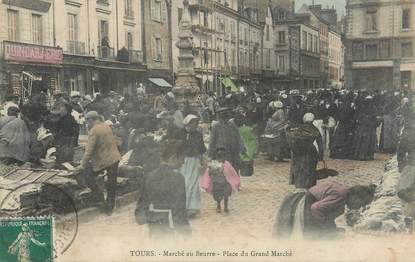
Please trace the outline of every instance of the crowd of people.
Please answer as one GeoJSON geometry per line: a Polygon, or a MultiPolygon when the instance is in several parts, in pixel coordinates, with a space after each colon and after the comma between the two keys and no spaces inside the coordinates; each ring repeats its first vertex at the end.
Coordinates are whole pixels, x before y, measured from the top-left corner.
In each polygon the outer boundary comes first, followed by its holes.
{"type": "MultiPolygon", "coordinates": [[[[138,224],[149,224],[152,235],[163,235],[167,232],[191,232],[188,218],[197,217],[202,207],[201,190],[218,193],[217,189],[229,182],[232,193],[241,188],[239,176],[252,176],[254,172],[254,161],[259,153],[267,155],[270,160],[285,161],[291,158],[290,184],[309,192],[307,205],[311,205],[311,213],[317,220],[327,224],[328,216],[332,227],[334,215],[326,210],[341,214],[346,203],[350,206],[361,206],[355,195],[364,195],[364,204],[374,190],[369,187],[349,188],[339,185],[317,185],[316,164],[327,156],[334,159],[373,160],[375,152],[396,153],[403,127],[413,124],[411,93],[391,91],[343,90],[325,89],[300,91],[296,90],[245,90],[242,86],[238,93],[229,88],[219,98],[213,93],[200,95],[198,108],[177,104],[173,92],[163,92],[157,95],[148,95],[142,84],[138,88],[123,96],[113,91],[107,93],[81,96],[78,92],[55,94],[51,100],[46,92],[40,91],[32,94],[28,101],[21,101],[15,96],[7,97],[0,120],[0,161],[4,165],[39,167],[67,168],[67,163],[73,165],[99,202],[104,204],[104,211],[110,215],[115,209],[117,178],[119,172],[135,172],[142,177],[139,190],[140,194],[135,214],[138,224]],[[104,171],[107,176],[107,200],[96,183],[96,176],[104,171]],[[75,150],[80,144],[80,135],[89,133],[82,159],[75,159],[75,150]],[[338,196],[338,201],[326,202],[331,193],[338,196]],[[222,172],[225,179],[214,179],[213,173],[222,172]],[[207,162],[216,161],[215,168],[207,162]]],[[[400,152],[402,162],[408,154],[400,152]]],[[[229,211],[225,199],[225,211],[229,211]]]]}

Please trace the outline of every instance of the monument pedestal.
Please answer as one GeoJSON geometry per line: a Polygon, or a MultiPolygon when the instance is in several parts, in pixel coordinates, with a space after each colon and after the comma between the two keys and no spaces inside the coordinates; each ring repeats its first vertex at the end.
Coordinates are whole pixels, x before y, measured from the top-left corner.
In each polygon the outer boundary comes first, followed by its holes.
{"type": "Polygon", "coordinates": [[[179,75],[176,80],[175,85],[172,91],[175,95],[176,101],[178,104],[183,105],[187,104],[191,106],[192,108],[197,107],[199,106],[197,101],[199,92],[200,90],[197,79],[196,79],[194,75],[179,75]]]}
{"type": "Polygon", "coordinates": [[[197,81],[194,70],[193,41],[193,37],[191,29],[190,13],[188,9],[189,5],[188,0],[184,0],[183,3],[184,8],[182,17],[179,26],[179,40],[175,43],[179,50],[179,54],[178,58],[179,62],[177,78],[173,90],[172,90],[175,95],[176,101],[180,106],[190,106],[190,110],[197,113],[199,105],[197,100],[200,92],[200,88],[197,81]]]}

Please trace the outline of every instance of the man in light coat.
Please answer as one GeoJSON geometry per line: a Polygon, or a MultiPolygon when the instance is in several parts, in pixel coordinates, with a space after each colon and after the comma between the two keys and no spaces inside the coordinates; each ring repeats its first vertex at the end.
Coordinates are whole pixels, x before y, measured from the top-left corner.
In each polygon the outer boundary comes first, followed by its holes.
{"type": "Polygon", "coordinates": [[[107,196],[106,205],[103,210],[110,216],[115,206],[116,188],[117,184],[116,184],[118,172],[118,165],[121,158],[121,155],[118,149],[116,139],[112,131],[111,127],[101,121],[99,115],[96,111],[91,111],[86,114],[86,120],[90,129],[86,149],[79,169],[85,170],[86,180],[88,186],[99,200],[103,200],[103,194],[100,190],[96,182],[96,176],[103,171],[107,171],[108,178],[107,187],[107,196]]]}

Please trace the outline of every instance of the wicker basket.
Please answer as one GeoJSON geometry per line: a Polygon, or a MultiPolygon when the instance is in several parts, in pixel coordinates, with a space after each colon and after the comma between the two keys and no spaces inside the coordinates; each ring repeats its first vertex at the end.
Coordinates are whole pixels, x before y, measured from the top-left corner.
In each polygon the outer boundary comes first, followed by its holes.
{"type": "Polygon", "coordinates": [[[311,127],[307,125],[299,125],[301,126],[296,126],[288,127],[286,130],[287,141],[291,149],[294,152],[298,151],[299,152],[303,151],[308,148],[307,147],[311,145],[318,136],[319,134],[317,129],[312,126],[313,127],[311,127]]]}

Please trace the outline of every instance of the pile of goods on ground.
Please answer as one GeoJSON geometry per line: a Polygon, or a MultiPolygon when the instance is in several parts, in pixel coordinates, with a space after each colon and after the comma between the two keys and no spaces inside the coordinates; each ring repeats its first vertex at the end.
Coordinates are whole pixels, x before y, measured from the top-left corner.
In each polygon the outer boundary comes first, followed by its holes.
{"type": "MultiPolygon", "coordinates": [[[[101,205],[97,201],[91,190],[83,185],[78,174],[62,170],[48,170],[24,168],[17,168],[0,177],[0,216],[36,216],[48,214],[52,210],[58,214],[65,214],[86,208],[101,205]]],[[[117,177],[117,191],[118,195],[123,195],[137,190],[137,176],[134,178],[129,171],[130,177],[117,177]]],[[[105,176],[102,175],[97,178],[97,182],[100,187],[104,188],[105,180],[105,176]]]]}
{"type": "Polygon", "coordinates": [[[401,233],[405,232],[407,228],[406,226],[402,203],[399,197],[398,198],[396,189],[400,176],[396,156],[385,164],[385,172],[379,181],[376,183],[377,187],[374,200],[371,204],[357,211],[352,211],[348,210],[346,214],[346,218],[348,225],[353,226],[354,232],[367,233],[401,233]]]}

